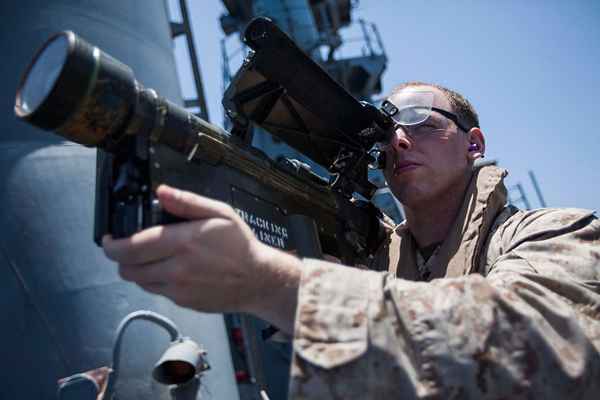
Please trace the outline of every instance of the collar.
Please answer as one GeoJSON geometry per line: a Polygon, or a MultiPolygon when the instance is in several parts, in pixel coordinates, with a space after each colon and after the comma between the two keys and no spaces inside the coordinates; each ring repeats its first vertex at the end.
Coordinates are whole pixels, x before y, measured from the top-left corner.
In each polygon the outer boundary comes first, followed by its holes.
{"type": "MultiPolygon", "coordinates": [[[[484,166],[475,169],[460,209],[448,235],[434,255],[426,262],[425,266],[430,272],[430,279],[445,277],[457,277],[473,272],[477,269],[477,259],[496,217],[505,206],[507,199],[507,192],[503,182],[507,174],[506,170],[493,166],[484,166]]],[[[418,271],[416,255],[417,251],[416,242],[404,222],[398,226],[392,235],[390,246],[390,272],[397,273],[397,276],[407,279],[417,280],[421,279],[418,271]]]]}

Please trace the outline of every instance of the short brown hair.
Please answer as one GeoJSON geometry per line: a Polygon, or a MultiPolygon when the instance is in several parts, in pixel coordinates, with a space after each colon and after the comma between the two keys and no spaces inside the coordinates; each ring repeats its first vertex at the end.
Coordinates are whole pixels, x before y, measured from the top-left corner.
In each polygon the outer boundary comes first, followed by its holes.
{"type": "Polygon", "coordinates": [[[457,92],[437,84],[415,81],[403,83],[393,88],[390,96],[394,95],[408,87],[417,86],[426,86],[433,87],[443,92],[449,101],[453,112],[455,112],[460,121],[466,126],[470,128],[473,127],[480,127],[478,115],[471,103],[462,95],[457,92]]]}

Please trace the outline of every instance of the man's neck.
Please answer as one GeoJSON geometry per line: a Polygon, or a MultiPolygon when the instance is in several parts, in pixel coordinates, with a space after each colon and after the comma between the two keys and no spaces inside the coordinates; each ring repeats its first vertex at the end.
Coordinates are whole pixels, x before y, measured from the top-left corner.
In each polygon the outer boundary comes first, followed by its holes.
{"type": "Polygon", "coordinates": [[[416,241],[419,248],[423,248],[432,244],[443,242],[447,236],[455,220],[462,205],[471,177],[471,172],[469,175],[455,184],[450,191],[446,191],[442,196],[436,196],[433,200],[420,203],[418,207],[405,207],[406,221],[407,226],[416,241]]]}

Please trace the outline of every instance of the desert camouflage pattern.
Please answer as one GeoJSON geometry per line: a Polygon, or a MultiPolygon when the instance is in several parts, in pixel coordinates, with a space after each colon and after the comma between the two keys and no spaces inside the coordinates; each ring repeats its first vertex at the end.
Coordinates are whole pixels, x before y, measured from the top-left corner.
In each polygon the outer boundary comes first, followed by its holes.
{"type": "Polygon", "coordinates": [[[429,273],[426,278],[419,272],[414,241],[404,226],[400,226],[381,247],[372,264],[374,269],[388,269],[382,272],[348,268],[317,260],[305,260],[296,319],[290,398],[295,399],[534,399],[600,399],[600,222],[590,211],[577,209],[545,209],[524,212],[505,205],[506,191],[502,182],[506,172],[496,167],[485,167],[476,171],[453,231],[427,263],[429,273]]]}

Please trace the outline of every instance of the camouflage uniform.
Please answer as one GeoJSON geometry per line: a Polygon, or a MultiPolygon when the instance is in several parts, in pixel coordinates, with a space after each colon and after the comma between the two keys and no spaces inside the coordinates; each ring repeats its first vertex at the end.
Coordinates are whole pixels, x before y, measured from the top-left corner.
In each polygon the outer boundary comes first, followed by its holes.
{"type": "Polygon", "coordinates": [[[306,260],[300,290],[296,321],[290,399],[470,398],[474,399],[563,398],[600,399],[600,221],[589,211],[577,209],[549,209],[522,211],[506,206],[506,190],[502,182],[506,172],[496,167],[485,167],[476,171],[452,231],[435,254],[419,269],[416,244],[405,226],[399,226],[378,252],[372,265],[389,269],[388,273],[345,268],[317,260],[306,260]],[[423,281],[423,266],[428,272],[427,281],[423,281]]]}

